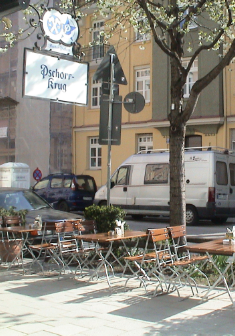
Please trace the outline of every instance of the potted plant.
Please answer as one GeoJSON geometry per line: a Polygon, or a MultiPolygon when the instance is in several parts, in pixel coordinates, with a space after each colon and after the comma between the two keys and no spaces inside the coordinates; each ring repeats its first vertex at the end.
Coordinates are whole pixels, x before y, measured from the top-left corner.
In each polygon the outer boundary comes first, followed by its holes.
{"type": "Polygon", "coordinates": [[[6,226],[25,225],[25,221],[26,215],[28,212],[28,210],[24,209],[20,210],[16,210],[16,207],[12,206],[11,205],[8,209],[2,208],[0,208],[0,215],[2,219],[2,225],[5,226],[6,226]]]}
{"type": "Polygon", "coordinates": [[[126,215],[125,211],[118,207],[112,206],[113,205],[107,206],[102,206],[94,205],[94,204],[90,206],[85,208],[84,212],[84,216],[86,220],[95,220],[98,232],[106,232],[115,230],[116,224],[116,220],[123,221],[126,215]]]}

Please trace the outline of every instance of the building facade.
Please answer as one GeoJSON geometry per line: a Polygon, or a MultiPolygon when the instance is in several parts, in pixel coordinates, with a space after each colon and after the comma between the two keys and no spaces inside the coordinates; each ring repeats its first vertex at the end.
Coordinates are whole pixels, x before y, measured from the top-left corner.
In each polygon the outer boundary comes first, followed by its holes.
{"type": "MultiPolygon", "coordinates": [[[[142,34],[131,28],[126,31],[126,39],[121,39],[117,34],[109,40],[114,47],[127,80],[128,84],[119,86],[119,92],[123,99],[130,92],[137,91],[145,97],[145,108],[140,112],[135,114],[127,112],[122,105],[121,146],[112,146],[111,155],[111,167],[112,172],[129,156],[141,150],[162,149],[169,149],[169,123],[167,115],[170,110],[170,67],[169,60],[153,41],[151,34],[142,34]]],[[[101,88],[101,81],[94,81],[93,77],[100,63],[105,55],[105,47],[102,43],[102,31],[106,23],[104,18],[91,16],[95,8],[94,3],[81,21],[80,27],[82,32],[80,42],[83,46],[84,54],[84,61],[88,61],[90,66],[89,77],[89,101],[87,107],[78,107],[74,108],[73,129],[73,170],[77,173],[85,173],[94,176],[99,187],[107,182],[108,145],[99,145],[100,98],[101,88]],[[98,41],[100,45],[94,43],[98,41]]],[[[232,128],[232,106],[231,109],[231,117],[227,118],[228,101],[231,101],[232,95],[228,96],[228,91],[226,87],[230,87],[233,83],[228,81],[228,77],[234,73],[226,68],[225,75],[221,73],[201,94],[194,112],[187,124],[185,144],[186,147],[216,146],[230,148],[235,140],[235,133],[232,128]],[[227,129],[230,124],[231,130],[227,129]]],[[[219,60],[219,51],[205,51],[196,59],[187,80],[184,91],[184,101],[186,101],[193,83],[216,64],[219,60]]],[[[197,25],[191,27],[191,38],[196,44],[196,33],[197,25]]],[[[186,66],[190,54],[185,54],[184,62],[186,66]]]]}
{"type": "MultiPolygon", "coordinates": [[[[37,168],[42,172],[42,176],[57,172],[71,172],[72,166],[72,105],[53,102],[49,100],[25,97],[23,95],[23,81],[24,77],[23,70],[24,61],[23,57],[25,48],[34,49],[34,44],[37,40],[37,33],[42,31],[36,30],[33,35],[17,43],[5,53],[0,53],[0,164],[8,162],[19,162],[28,164],[30,168],[31,181],[31,185],[35,184],[33,173],[37,168]]],[[[21,11],[10,15],[14,28],[25,26],[24,25],[21,11]]],[[[4,47],[5,42],[1,41],[1,46],[4,47]]]]}

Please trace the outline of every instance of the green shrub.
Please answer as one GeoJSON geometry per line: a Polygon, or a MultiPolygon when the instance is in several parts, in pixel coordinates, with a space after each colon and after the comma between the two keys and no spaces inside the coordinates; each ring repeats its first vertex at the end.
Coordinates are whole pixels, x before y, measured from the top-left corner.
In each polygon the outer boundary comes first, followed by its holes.
{"type": "Polygon", "coordinates": [[[109,206],[98,206],[93,204],[92,206],[86,207],[84,211],[84,215],[85,219],[90,220],[95,220],[97,227],[97,231],[100,232],[107,232],[111,230],[114,230],[116,225],[115,220],[119,220],[123,221],[126,215],[125,211],[118,207],[115,207],[111,205],[109,206]]]}

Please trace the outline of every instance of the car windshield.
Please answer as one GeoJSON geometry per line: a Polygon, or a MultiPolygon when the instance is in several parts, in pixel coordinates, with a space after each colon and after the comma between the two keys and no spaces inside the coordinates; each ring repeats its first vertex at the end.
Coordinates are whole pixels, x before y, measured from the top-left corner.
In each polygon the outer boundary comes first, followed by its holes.
{"type": "Polygon", "coordinates": [[[9,191],[1,192],[0,195],[0,207],[2,207],[8,210],[10,206],[14,206],[18,212],[19,209],[20,210],[24,209],[31,210],[37,210],[43,208],[50,208],[50,205],[34,193],[28,190],[24,190],[26,191],[9,191]]]}

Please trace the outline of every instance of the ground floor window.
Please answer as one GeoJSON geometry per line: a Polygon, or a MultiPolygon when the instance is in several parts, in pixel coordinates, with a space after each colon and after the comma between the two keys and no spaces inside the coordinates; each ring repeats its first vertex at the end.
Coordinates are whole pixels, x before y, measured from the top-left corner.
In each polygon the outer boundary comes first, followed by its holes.
{"type": "Polygon", "coordinates": [[[202,136],[200,135],[189,135],[185,137],[185,148],[192,147],[202,147],[202,136]]]}
{"type": "Polygon", "coordinates": [[[98,142],[99,138],[97,137],[92,137],[94,138],[90,138],[90,169],[94,169],[101,168],[101,157],[102,149],[98,142]]]}

